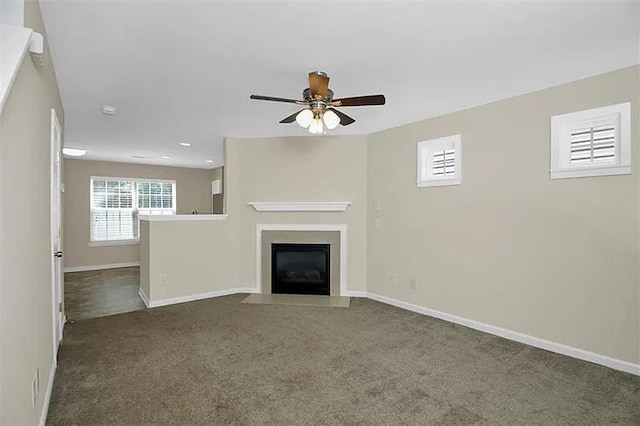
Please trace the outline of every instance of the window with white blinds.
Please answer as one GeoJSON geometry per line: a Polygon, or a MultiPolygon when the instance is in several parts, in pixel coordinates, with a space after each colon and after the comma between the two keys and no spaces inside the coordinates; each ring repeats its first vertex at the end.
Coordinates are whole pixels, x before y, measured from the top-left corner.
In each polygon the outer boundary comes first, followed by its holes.
{"type": "Polygon", "coordinates": [[[163,181],[158,182],[145,180],[92,177],[90,183],[91,221],[91,241],[96,242],[136,240],[139,236],[139,215],[160,214],[175,214],[175,182],[163,181]]]}
{"type": "Polygon", "coordinates": [[[139,214],[145,215],[156,214],[165,215],[167,214],[175,214],[174,201],[175,184],[170,182],[139,182],[137,186],[138,204],[139,214]]]}
{"type": "Polygon", "coordinates": [[[461,183],[461,139],[460,135],[455,135],[442,138],[419,142],[417,154],[418,158],[417,183],[417,187],[430,186],[456,185],[461,183]]]}
{"type": "Polygon", "coordinates": [[[134,211],[134,203],[135,183],[131,181],[110,180],[102,179],[91,179],[91,241],[123,240],[133,239],[137,237],[137,227],[133,225],[137,220],[134,211]]]}
{"type": "Polygon", "coordinates": [[[551,179],[595,176],[627,174],[631,173],[630,124],[631,107],[626,103],[551,117],[551,179]]]}

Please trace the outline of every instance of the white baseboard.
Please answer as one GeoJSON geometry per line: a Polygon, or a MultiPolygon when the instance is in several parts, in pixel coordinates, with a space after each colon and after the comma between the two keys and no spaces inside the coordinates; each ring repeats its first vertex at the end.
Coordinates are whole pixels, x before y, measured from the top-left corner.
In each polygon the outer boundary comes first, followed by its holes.
{"type": "Polygon", "coordinates": [[[435,310],[412,304],[377,294],[369,292],[368,297],[373,300],[425,315],[437,318],[491,334],[539,348],[602,365],[621,371],[640,376],[640,365],[621,360],[554,342],[495,326],[435,310]]]}
{"type": "Polygon", "coordinates": [[[150,306],[149,298],[142,288],[140,288],[138,293],[143,302],[148,309],[150,306]]]}
{"type": "Polygon", "coordinates": [[[368,297],[368,292],[364,291],[346,291],[345,295],[343,296],[349,297],[353,297],[364,298],[368,297]]]}
{"type": "Polygon", "coordinates": [[[205,299],[218,297],[241,293],[255,293],[256,291],[255,287],[237,287],[239,288],[234,288],[198,294],[158,300],[150,300],[142,290],[139,291],[139,294],[145,304],[148,308],[152,308],[195,301],[205,299]]]}
{"type": "Polygon", "coordinates": [[[141,266],[139,262],[128,262],[124,263],[120,263],[99,265],[80,266],[74,267],[65,267],[63,270],[64,273],[71,272],[76,272],[89,271],[110,269],[141,266]]]}
{"type": "MultiPolygon", "coordinates": [[[[528,335],[511,330],[495,326],[402,301],[370,292],[362,291],[347,291],[345,297],[365,297],[410,311],[440,319],[494,335],[531,346],[609,367],[613,369],[640,376],[640,365],[620,360],[614,358],[528,335]]],[[[257,293],[256,287],[238,287],[229,289],[154,301],[150,301],[147,295],[140,288],[139,295],[148,308],[164,306],[241,293],[257,293]]]]}
{"type": "Polygon", "coordinates": [[[240,287],[236,288],[238,294],[239,293],[248,293],[252,294],[255,293],[259,293],[255,286],[249,286],[245,287],[240,287]]]}
{"type": "Polygon", "coordinates": [[[47,418],[53,387],[55,376],[56,368],[56,364],[55,360],[52,364],[48,380],[46,391],[44,396],[43,405],[39,422],[39,426],[45,426],[47,418]]]}

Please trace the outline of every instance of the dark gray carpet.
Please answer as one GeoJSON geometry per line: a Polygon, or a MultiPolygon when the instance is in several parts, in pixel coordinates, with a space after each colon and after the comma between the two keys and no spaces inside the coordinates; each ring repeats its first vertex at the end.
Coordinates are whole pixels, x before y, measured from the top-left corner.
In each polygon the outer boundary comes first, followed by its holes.
{"type": "Polygon", "coordinates": [[[519,424],[640,424],[640,378],[503,339],[364,299],[353,299],[350,309],[243,304],[239,302],[247,295],[233,296],[82,321],[69,325],[61,349],[47,424],[246,424],[250,425],[371,424],[459,425],[466,424],[514,425],[519,424]]]}

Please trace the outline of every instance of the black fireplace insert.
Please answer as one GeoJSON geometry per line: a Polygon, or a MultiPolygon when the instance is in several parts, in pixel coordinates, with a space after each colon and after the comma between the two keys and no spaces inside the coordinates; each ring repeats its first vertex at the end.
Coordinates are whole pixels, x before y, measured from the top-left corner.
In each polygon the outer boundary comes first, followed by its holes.
{"type": "Polygon", "coordinates": [[[272,293],[279,294],[330,295],[330,244],[312,244],[272,243],[272,271],[271,275],[272,285],[272,293]]]}

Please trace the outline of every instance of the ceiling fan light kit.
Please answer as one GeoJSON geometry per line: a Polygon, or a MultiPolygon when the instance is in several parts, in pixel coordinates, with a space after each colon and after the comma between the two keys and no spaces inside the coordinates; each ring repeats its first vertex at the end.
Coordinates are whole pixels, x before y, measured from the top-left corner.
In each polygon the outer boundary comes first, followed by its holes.
{"type": "Polygon", "coordinates": [[[314,118],[313,112],[309,109],[303,109],[303,110],[296,114],[296,121],[300,126],[304,128],[308,128],[313,120],[314,118]]]}
{"type": "Polygon", "coordinates": [[[309,127],[309,132],[313,134],[319,134],[323,133],[324,130],[322,120],[318,118],[314,118],[309,127]]]}
{"type": "Polygon", "coordinates": [[[385,105],[386,101],[384,95],[371,95],[337,99],[333,99],[333,91],[328,89],[329,79],[326,73],[319,71],[309,73],[309,88],[304,89],[302,94],[303,100],[280,98],[258,95],[251,95],[250,99],[290,103],[306,106],[305,108],[281,120],[280,124],[288,124],[296,121],[302,128],[308,128],[311,134],[323,134],[325,127],[331,131],[339,125],[348,126],[356,121],[347,115],[334,108],[335,107],[360,106],[385,105]]]}
{"type": "Polygon", "coordinates": [[[325,124],[328,129],[331,130],[337,127],[340,122],[340,120],[336,113],[329,109],[327,110],[326,110],[322,117],[325,124]]]}

